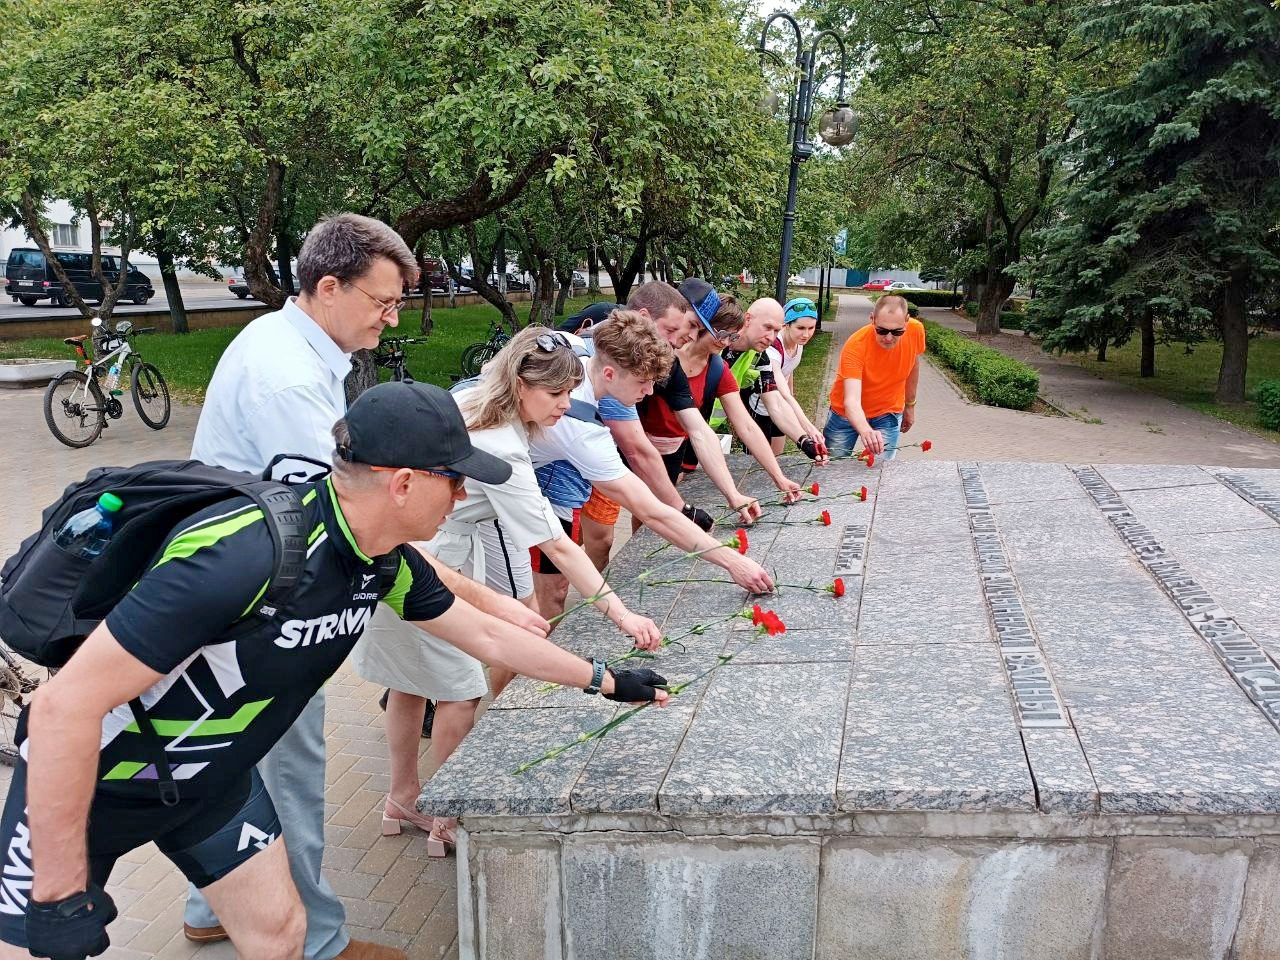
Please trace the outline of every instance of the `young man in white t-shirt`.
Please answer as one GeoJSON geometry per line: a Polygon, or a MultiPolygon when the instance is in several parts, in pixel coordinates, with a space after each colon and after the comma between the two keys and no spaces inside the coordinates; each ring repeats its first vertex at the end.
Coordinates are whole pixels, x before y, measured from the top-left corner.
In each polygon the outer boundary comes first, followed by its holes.
{"type": "MultiPolygon", "coordinates": [[[[771,593],[774,584],[760,564],[721,544],[686,517],[680,510],[661,501],[650,488],[625,466],[608,428],[597,420],[569,415],[531,441],[530,452],[535,468],[551,463],[564,464],[590,485],[628,509],[635,518],[684,551],[708,550],[704,559],[725,569],[737,584],[754,593],[771,593]]],[[[674,352],[649,319],[634,311],[619,310],[594,334],[594,355],[585,361],[586,375],[581,385],[570,394],[591,414],[601,398],[610,397],[625,405],[633,405],[652,393],[655,381],[665,378],[674,360],[674,352]]],[[[562,611],[568,584],[562,574],[535,572],[535,587],[541,615],[551,617],[562,611]]],[[[576,504],[556,504],[561,520],[587,500],[589,489],[576,504]]]]}

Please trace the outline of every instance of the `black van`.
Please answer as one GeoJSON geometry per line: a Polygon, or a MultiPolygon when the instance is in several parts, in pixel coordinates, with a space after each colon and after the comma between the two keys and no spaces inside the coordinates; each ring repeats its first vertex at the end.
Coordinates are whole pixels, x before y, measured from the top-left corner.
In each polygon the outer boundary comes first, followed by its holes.
{"type": "MultiPolygon", "coordinates": [[[[49,299],[52,306],[67,306],[69,301],[56,274],[41,251],[35,248],[17,248],[9,252],[6,268],[5,293],[26,306],[34,306],[40,299],[49,299]]],[[[77,252],[54,252],[82,299],[101,302],[103,291],[92,270],[92,254],[77,252]]],[[[138,304],[144,304],[156,294],[151,281],[135,268],[129,267],[123,298],[138,304]]],[[[114,285],[119,276],[119,261],[117,257],[104,254],[102,258],[103,273],[110,284],[114,285]]]]}

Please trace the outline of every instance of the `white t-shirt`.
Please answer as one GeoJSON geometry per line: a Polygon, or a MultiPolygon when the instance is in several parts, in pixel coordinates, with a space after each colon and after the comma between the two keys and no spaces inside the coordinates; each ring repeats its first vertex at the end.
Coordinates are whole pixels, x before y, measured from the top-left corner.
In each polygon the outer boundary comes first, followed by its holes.
{"type": "MultiPolygon", "coordinates": [[[[455,506],[437,535],[428,546],[428,551],[452,568],[459,569],[474,549],[478,524],[495,520],[499,522],[504,537],[513,549],[526,552],[530,547],[563,536],[563,529],[551,506],[539,488],[530,457],[528,436],[522,423],[469,433],[472,445],[508,463],[512,469],[510,479],[501,484],[486,484],[472,478],[465,480],[466,499],[455,506]]],[[[468,390],[454,396],[465,416],[467,401],[474,391],[468,390]]]]}
{"type": "MultiPolygon", "coordinates": [[[[777,337],[766,350],[764,356],[782,378],[786,378],[788,387],[791,387],[790,379],[800,362],[803,354],[803,345],[797,345],[794,355],[787,356],[781,337],[777,337]]],[[[763,401],[761,393],[752,391],[749,398],[749,407],[753,412],[762,416],[768,416],[768,411],[763,401]]]]}
{"type": "MultiPolygon", "coordinates": [[[[530,439],[529,450],[533,466],[537,468],[549,463],[562,461],[574,469],[588,483],[608,482],[622,478],[628,473],[608,428],[598,422],[587,422],[565,415],[554,426],[543,431],[539,437],[530,439]]],[[[572,391],[571,397],[595,407],[597,399],[588,373],[579,386],[572,391]]],[[[554,511],[557,516],[567,520],[572,518],[572,508],[555,504],[554,511]]]]}

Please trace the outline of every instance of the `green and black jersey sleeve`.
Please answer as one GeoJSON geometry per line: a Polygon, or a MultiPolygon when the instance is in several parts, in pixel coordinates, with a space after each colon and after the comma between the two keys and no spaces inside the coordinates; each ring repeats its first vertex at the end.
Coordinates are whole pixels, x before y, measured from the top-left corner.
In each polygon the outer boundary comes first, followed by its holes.
{"type": "Polygon", "coordinates": [[[430,621],[442,615],[452,606],[454,596],[441,582],[434,569],[415,548],[403,544],[399,549],[401,556],[400,568],[394,586],[389,594],[383,599],[402,619],[412,621],[430,621]]]}
{"type": "Polygon", "coordinates": [[[201,511],[184,522],[166,541],[156,562],[104,620],[116,641],[146,666],[164,675],[170,672],[205,645],[215,641],[230,625],[250,612],[264,594],[274,567],[273,545],[260,508],[248,498],[234,498],[201,511]]]}

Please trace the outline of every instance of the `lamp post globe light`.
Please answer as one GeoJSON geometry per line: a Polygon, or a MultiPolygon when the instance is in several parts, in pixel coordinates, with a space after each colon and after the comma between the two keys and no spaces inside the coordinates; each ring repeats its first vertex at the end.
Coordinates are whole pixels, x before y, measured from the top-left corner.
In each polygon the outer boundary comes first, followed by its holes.
{"type": "MultiPolygon", "coordinates": [[[[824,30],[814,38],[810,47],[806,50],[800,25],[791,14],[779,11],[772,14],[763,24],[758,50],[762,62],[767,55],[781,65],[785,65],[781,58],[767,49],[768,31],[774,23],[780,20],[789,24],[795,34],[796,44],[795,66],[798,74],[798,88],[790,100],[788,136],[791,144],[791,156],[776,291],[778,302],[785,302],[790,266],[800,164],[815,153],[816,147],[808,136],[815,96],[822,81],[814,82],[814,75],[820,44],[829,38],[839,48],[839,87],[836,106],[824,112],[819,121],[819,137],[832,147],[843,147],[851,142],[857,129],[857,119],[843,96],[846,79],[846,51],[842,38],[833,31],[824,30]]],[[[762,98],[761,107],[772,114],[779,101],[777,95],[771,93],[762,98]]]]}

